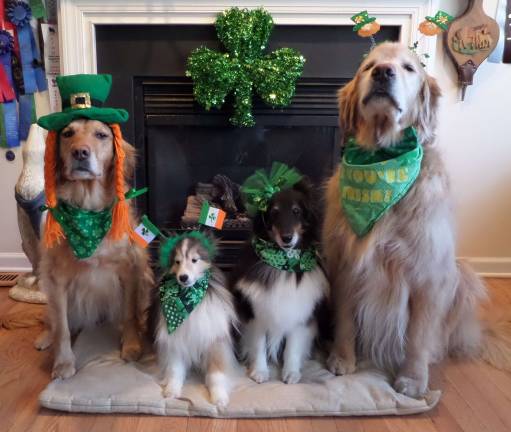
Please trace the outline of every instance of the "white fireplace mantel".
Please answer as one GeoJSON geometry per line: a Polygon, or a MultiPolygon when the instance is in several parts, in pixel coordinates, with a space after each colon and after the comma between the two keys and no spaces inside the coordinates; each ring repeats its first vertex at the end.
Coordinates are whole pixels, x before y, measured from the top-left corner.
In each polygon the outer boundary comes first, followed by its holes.
{"type": "Polygon", "coordinates": [[[88,73],[96,73],[96,44],[95,25],[136,24],[202,24],[213,23],[217,13],[233,6],[252,8],[263,6],[271,13],[277,25],[327,25],[352,26],[351,16],[360,11],[367,9],[371,16],[375,16],[381,25],[397,25],[401,27],[400,40],[410,46],[415,40],[420,40],[418,53],[429,53],[428,68],[434,67],[435,37],[423,37],[418,31],[418,25],[428,15],[433,15],[437,8],[438,0],[278,0],[252,1],[172,0],[60,0],[59,19],[59,27],[61,54],[61,70],[63,74],[88,73]]]}

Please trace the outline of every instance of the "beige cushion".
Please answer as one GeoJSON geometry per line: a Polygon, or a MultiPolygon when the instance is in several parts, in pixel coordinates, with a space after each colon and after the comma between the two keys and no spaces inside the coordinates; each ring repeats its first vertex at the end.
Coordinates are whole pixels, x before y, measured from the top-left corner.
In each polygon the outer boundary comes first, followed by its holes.
{"type": "Polygon", "coordinates": [[[185,385],[182,396],[179,400],[162,398],[161,389],[157,382],[154,356],[150,353],[139,363],[128,364],[119,359],[119,336],[110,328],[101,328],[82,332],[75,343],[74,350],[77,361],[78,374],[67,380],[53,380],[40,395],[40,404],[48,408],[72,412],[109,413],[143,413],[160,415],[226,417],[284,417],[307,416],[396,415],[420,413],[432,409],[440,398],[440,391],[430,391],[424,399],[416,400],[395,392],[384,375],[374,370],[363,370],[350,376],[337,377],[328,372],[320,362],[311,360],[304,367],[302,380],[299,384],[287,385],[278,380],[277,370],[272,370],[272,380],[264,384],[257,384],[245,376],[242,367],[235,371],[230,403],[225,409],[218,409],[209,402],[208,393],[202,378],[192,374],[185,385]]]}

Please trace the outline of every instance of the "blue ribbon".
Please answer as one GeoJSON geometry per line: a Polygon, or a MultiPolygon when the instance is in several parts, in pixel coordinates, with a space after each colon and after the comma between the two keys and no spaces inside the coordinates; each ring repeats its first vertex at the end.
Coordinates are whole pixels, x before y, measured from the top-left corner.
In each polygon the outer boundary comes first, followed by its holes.
{"type": "Polygon", "coordinates": [[[2,104],[2,107],[4,122],[6,146],[10,148],[16,147],[20,144],[18,128],[18,116],[16,102],[12,101],[13,102],[6,102],[2,104]]]}
{"type": "Polygon", "coordinates": [[[47,89],[47,83],[41,65],[39,51],[30,24],[30,20],[32,13],[28,4],[20,1],[14,1],[7,7],[7,14],[11,22],[16,25],[17,29],[24,84],[25,93],[31,94],[38,91],[43,91],[47,89]]]}
{"type": "MultiPolygon", "coordinates": [[[[18,118],[17,108],[15,100],[8,102],[4,102],[1,106],[2,121],[4,130],[1,133],[2,144],[10,148],[15,147],[19,145],[18,118]]],[[[6,50],[0,57],[0,59],[10,85],[13,86],[13,79],[11,65],[11,50],[6,50]]]]}
{"type": "Polygon", "coordinates": [[[32,94],[25,94],[19,96],[19,140],[26,140],[28,137],[30,127],[33,121],[33,117],[34,101],[32,94]]]}
{"type": "Polygon", "coordinates": [[[33,93],[37,91],[37,86],[35,70],[33,64],[34,58],[32,50],[32,44],[33,34],[30,25],[26,25],[22,27],[18,27],[18,37],[24,84],[25,92],[28,93],[33,93]]]}

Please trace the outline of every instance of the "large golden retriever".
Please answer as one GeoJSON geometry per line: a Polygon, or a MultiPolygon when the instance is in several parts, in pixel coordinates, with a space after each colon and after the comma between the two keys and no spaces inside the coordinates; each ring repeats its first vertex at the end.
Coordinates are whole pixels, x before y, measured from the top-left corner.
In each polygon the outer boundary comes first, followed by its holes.
{"type": "MultiPolygon", "coordinates": [[[[77,260],[65,239],[51,249],[43,247],[40,268],[40,285],[47,294],[50,331],[44,332],[36,342],[36,348],[43,349],[54,343],[54,361],[52,377],[67,378],[75,374],[75,360],[71,345],[71,335],[82,328],[106,321],[120,324],[122,331],[122,345],[121,356],[126,360],[135,360],[140,356],[142,349],[141,333],[144,326],[145,312],[149,304],[152,276],[146,251],[128,240],[128,236],[113,242],[107,235],[92,256],[86,259],[77,260]]],[[[113,133],[109,126],[99,121],[80,119],[72,122],[58,134],[57,187],[57,198],[82,209],[98,211],[113,205],[115,199],[114,170],[115,153],[113,142],[113,133]]],[[[124,173],[133,173],[135,161],[135,152],[132,146],[123,140],[122,147],[126,155],[124,173]]]]}
{"type": "Polygon", "coordinates": [[[415,54],[399,43],[383,43],[372,50],[362,63],[353,80],[339,91],[340,126],[345,137],[354,136],[359,144],[370,151],[391,146],[400,138],[405,128],[414,126],[424,150],[420,174],[406,196],[387,212],[365,236],[357,237],[348,223],[340,203],[339,184],[340,168],[329,181],[326,193],[326,211],[322,239],[327,268],[331,282],[336,315],[335,340],[328,362],[329,369],[338,375],[355,372],[357,356],[371,360],[376,366],[393,373],[395,390],[413,397],[421,396],[427,389],[429,364],[448,353],[474,354],[480,346],[481,330],[475,312],[479,300],[485,296],[485,288],[477,277],[465,266],[455,261],[455,236],[448,177],[438,149],[434,146],[437,108],[440,91],[434,79],[427,75],[415,54]]]}

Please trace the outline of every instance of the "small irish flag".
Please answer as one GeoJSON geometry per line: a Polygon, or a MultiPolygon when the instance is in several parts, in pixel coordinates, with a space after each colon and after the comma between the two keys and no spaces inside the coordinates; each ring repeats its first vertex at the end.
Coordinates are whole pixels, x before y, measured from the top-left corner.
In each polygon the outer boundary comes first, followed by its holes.
{"type": "Polygon", "coordinates": [[[156,236],[160,234],[160,232],[156,226],[150,221],[146,215],[144,215],[141,220],[141,224],[135,228],[134,233],[135,231],[134,241],[142,247],[147,247],[150,242],[153,241],[156,236]]]}
{"type": "Polygon", "coordinates": [[[199,218],[199,223],[208,226],[213,227],[217,229],[222,229],[226,214],[226,212],[220,209],[213,207],[206,201],[204,201],[201,210],[199,218]]]}

